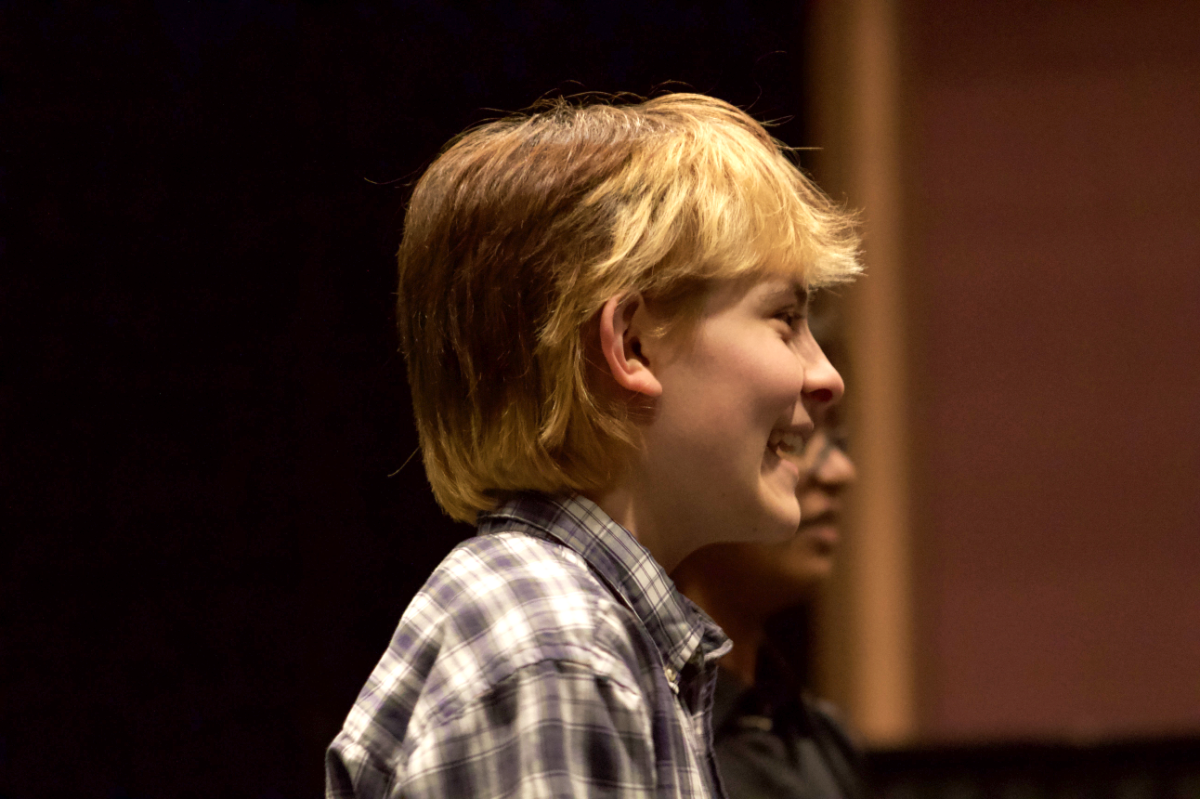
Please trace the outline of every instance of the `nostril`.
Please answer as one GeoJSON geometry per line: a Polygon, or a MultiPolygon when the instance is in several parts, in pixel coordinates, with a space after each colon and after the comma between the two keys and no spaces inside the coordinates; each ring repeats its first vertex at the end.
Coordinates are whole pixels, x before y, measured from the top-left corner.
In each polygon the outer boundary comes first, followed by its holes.
{"type": "Polygon", "coordinates": [[[823,388],[808,392],[809,395],[813,401],[824,404],[832,403],[834,399],[834,394],[832,390],[827,388],[823,388]]]}

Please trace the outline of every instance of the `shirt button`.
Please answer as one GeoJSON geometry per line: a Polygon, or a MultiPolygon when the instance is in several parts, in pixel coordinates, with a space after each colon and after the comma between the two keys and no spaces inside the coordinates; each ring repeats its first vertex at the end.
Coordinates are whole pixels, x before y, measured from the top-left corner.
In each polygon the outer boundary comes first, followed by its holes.
{"type": "Polygon", "coordinates": [[[668,681],[674,686],[678,679],[678,674],[675,669],[668,665],[665,665],[663,669],[665,675],[668,681]]]}

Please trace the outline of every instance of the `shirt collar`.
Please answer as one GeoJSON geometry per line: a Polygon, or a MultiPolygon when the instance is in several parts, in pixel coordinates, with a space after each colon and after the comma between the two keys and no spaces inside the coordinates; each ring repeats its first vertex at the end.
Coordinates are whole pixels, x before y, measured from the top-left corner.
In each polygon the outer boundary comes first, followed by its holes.
{"type": "Polygon", "coordinates": [[[513,529],[510,522],[515,521],[538,530],[577,552],[620,596],[639,618],[663,656],[664,664],[680,674],[689,662],[698,657],[698,665],[706,667],[729,651],[731,644],[719,627],[701,610],[678,591],[663,568],[629,531],[614,521],[595,503],[581,496],[553,496],[526,493],[516,495],[493,511],[479,514],[479,535],[513,529]]]}

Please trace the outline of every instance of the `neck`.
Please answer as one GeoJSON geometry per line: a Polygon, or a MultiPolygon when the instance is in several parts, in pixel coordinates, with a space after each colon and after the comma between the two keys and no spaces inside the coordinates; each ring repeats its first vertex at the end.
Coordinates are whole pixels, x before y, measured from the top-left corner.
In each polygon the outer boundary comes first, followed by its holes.
{"type": "Polygon", "coordinates": [[[729,601],[729,597],[718,588],[713,591],[714,583],[702,573],[695,574],[687,566],[672,575],[679,590],[702,608],[718,624],[733,643],[733,649],[721,661],[721,667],[735,675],[743,684],[755,685],[758,654],[765,637],[766,616],[729,601]]]}
{"type": "Polygon", "coordinates": [[[610,490],[584,495],[594,502],[613,520],[629,531],[662,567],[669,573],[695,548],[683,539],[678,524],[671,524],[670,520],[660,520],[653,512],[650,503],[640,502],[636,492],[617,487],[610,490]]]}

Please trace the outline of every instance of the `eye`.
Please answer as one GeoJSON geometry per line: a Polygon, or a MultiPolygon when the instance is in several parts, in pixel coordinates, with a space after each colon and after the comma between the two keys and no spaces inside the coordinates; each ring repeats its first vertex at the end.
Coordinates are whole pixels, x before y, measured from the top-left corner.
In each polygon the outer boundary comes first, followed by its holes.
{"type": "Polygon", "coordinates": [[[806,315],[803,309],[796,306],[788,306],[775,313],[772,318],[782,322],[787,326],[790,331],[797,332],[806,320],[806,315]]]}

